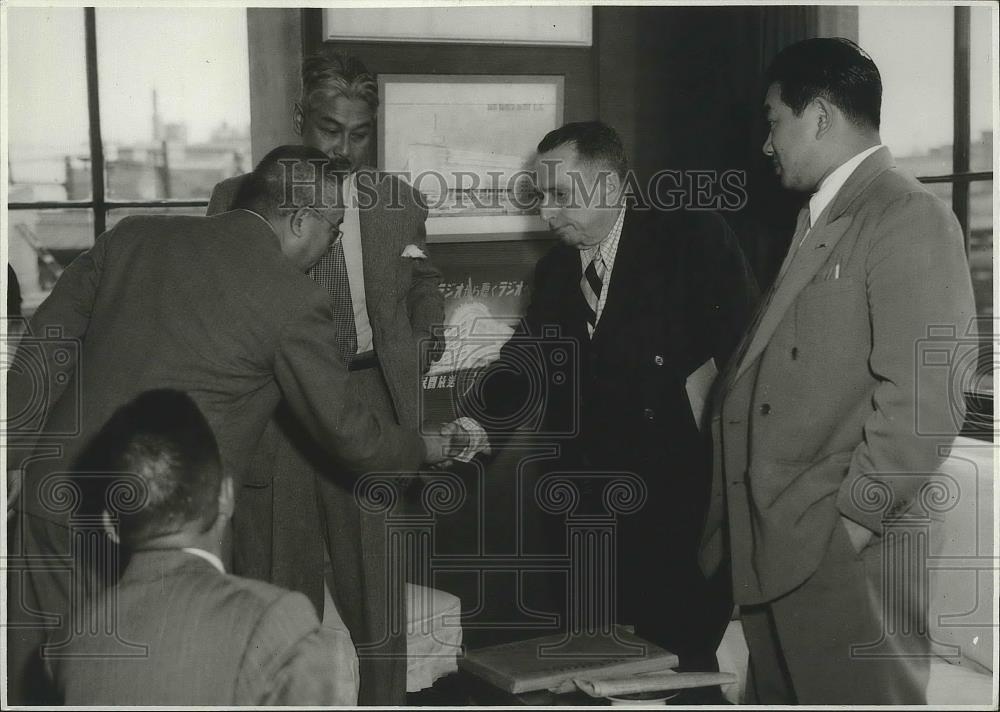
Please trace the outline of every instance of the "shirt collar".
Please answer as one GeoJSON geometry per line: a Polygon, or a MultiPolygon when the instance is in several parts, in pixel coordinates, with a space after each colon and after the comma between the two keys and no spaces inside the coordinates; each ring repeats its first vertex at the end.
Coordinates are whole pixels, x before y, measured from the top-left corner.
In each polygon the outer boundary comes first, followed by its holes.
{"type": "Polygon", "coordinates": [[[219,557],[212,553],[202,549],[193,547],[183,547],[181,550],[187,553],[200,557],[212,565],[221,573],[225,574],[226,572],[223,564],[219,557]]]}
{"type": "Polygon", "coordinates": [[[245,208],[239,208],[239,210],[250,213],[250,214],[255,216],[262,221],[267,225],[269,229],[273,231],[273,228],[268,220],[255,211],[245,208]]]}
{"type": "Polygon", "coordinates": [[[810,227],[814,226],[816,221],[825,208],[829,205],[847,180],[864,160],[884,145],[878,144],[859,153],[838,167],[824,179],[817,190],[809,200],[810,220],[810,227]]]}
{"type": "Polygon", "coordinates": [[[583,256],[586,262],[592,261],[599,252],[606,266],[613,263],[618,241],[622,231],[625,212],[625,208],[623,207],[607,236],[600,242],[583,251],[583,256]]]}

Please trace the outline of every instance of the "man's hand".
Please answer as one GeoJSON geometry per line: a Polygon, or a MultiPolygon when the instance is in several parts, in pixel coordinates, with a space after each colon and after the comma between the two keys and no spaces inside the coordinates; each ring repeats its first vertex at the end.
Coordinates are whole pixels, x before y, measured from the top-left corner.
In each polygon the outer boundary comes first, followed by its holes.
{"type": "Polygon", "coordinates": [[[464,452],[470,443],[470,436],[454,421],[441,427],[440,432],[436,434],[425,434],[421,436],[424,441],[426,452],[426,463],[443,467],[451,464],[453,459],[464,452]]]}
{"type": "Polygon", "coordinates": [[[427,336],[421,343],[420,354],[420,369],[421,375],[426,374],[434,363],[441,359],[446,348],[446,342],[443,335],[427,336]]]}

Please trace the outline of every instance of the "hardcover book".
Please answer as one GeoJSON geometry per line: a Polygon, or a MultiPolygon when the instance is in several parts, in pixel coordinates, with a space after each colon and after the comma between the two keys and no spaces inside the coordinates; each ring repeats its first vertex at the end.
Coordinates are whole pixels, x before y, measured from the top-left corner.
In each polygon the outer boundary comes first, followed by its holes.
{"type": "Polygon", "coordinates": [[[572,679],[596,680],[652,671],[663,671],[677,666],[679,660],[675,654],[639,637],[623,626],[616,626],[613,633],[568,635],[557,634],[467,651],[459,663],[459,668],[478,676],[500,688],[514,694],[545,689],[557,690],[573,688],[572,679]]]}

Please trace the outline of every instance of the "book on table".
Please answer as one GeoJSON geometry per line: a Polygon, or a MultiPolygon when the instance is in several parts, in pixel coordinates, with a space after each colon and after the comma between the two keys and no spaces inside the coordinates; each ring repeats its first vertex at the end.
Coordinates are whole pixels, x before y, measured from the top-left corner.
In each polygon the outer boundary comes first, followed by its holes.
{"type": "Polygon", "coordinates": [[[538,690],[559,690],[571,688],[573,678],[596,680],[654,671],[661,671],[676,667],[678,659],[675,654],[637,636],[628,627],[616,626],[613,631],[602,634],[556,634],[467,651],[459,661],[459,667],[513,694],[538,690]]]}

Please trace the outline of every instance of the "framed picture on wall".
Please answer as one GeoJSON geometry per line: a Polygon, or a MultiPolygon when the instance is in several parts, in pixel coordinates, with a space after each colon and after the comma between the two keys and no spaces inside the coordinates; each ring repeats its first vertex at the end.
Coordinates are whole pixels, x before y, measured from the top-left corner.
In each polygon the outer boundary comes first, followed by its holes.
{"type": "Polygon", "coordinates": [[[588,5],[574,6],[510,6],[363,8],[329,8],[323,10],[323,37],[328,40],[424,42],[445,43],[523,45],[588,46],[592,44],[592,8],[588,5]]]}
{"type": "Polygon", "coordinates": [[[429,208],[427,231],[430,241],[439,242],[501,239],[508,240],[545,232],[546,228],[538,216],[538,206],[529,169],[537,143],[545,134],[563,123],[563,76],[413,75],[389,75],[379,75],[379,169],[398,173],[421,192],[429,208]]]}

